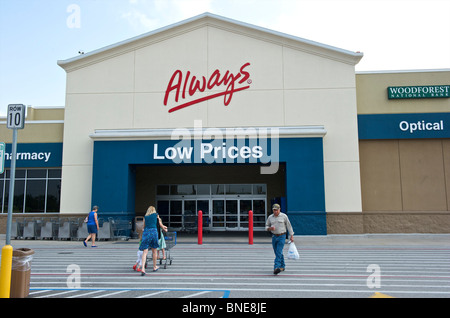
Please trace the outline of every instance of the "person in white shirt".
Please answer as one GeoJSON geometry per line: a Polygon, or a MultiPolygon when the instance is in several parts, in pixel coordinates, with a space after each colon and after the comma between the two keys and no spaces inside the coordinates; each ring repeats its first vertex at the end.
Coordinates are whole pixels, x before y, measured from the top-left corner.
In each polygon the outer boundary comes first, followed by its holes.
{"type": "Polygon", "coordinates": [[[268,218],[266,222],[266,230],[272,232],[272,244],[275,255],[274,266],[274,274],[276,275],[281,272],[285,270],[285,265],[283,253],[287,232],[289,232],[291,242],[295,241],[294,240],[294,232],[290,222],[288,216],[280,211],[280,205],[275,203],[272,207],[273,213],[268,218]]]}

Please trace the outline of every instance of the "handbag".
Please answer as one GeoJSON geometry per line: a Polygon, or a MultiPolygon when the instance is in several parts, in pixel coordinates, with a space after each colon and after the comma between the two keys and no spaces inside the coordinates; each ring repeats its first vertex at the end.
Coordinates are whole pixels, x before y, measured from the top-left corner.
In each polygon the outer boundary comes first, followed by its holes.
{"type": "Polygon", "coordinates": [[[289,246],[288,253],[288,259],[292,259],[296,260],[299,259],[299,254],[297,249],[294,243],[295,242],[291,242],[289,246]]]}

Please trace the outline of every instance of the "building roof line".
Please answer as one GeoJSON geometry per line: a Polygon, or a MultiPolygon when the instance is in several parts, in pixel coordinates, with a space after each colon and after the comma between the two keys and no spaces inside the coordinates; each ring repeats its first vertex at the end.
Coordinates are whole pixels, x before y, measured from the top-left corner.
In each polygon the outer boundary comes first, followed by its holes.
{"type": "Polygon", "coordinates": [[[227,23],[272,35],[306,45],[323,49],[329,51],[344,55],[350,57],[356,65],[363,56],[363,53],[350,51],[321,43],[295,36],[261,27],[251,24],[235,20],[207,12],[187,19],[186,19],[176,23],[165,26],[143,34],[103,47],[87,53],[64,60],[58,60],[57,64],[63,68],[74,62],[82,60],[131,43],[159,34],[174,28],[181,27],[190,23],[207,19],[219,21],[227,23]]]}

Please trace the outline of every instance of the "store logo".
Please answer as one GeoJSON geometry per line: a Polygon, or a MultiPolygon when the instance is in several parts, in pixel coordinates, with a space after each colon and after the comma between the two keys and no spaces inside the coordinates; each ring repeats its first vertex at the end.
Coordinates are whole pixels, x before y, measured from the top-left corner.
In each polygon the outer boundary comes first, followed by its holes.
{"type": "Polygon", "coordinates": [[[194,120],[194,129],[178,128],[173,130],[171,136],[171,140],[178,141],[173,146],[163,142],[155,142],[153,146],[153,160],[171,161],[176,164],[184,163],[189,164],[193,163],[202,164],[243,163],[258,163],[262,164],[260,171],[263,174],[273,174],[277,173],[279,166],[279,131],[277,127],[268,127],[224,128],[203,128],[202,120],[194,120]]]}
{"type": "Polygon", "coordinates": [[[251,64],[246,62],[240,69],[238,73],[234,74],[227,70],[223,76],[217,68],[208,79],[204,76],[198,79],[195,75],[191,77],[190,71],[187,71],[185,77],[182,71],[176,70],[173,74],[168,84],[165,94],[164,101],[164,105],[167,106],[170,94],[174,91],[174,99],[175,103],[178,103],[181,95],[181,99],[185,100],[188,94],[191,97],[195,96],[198,92],[203,92],[214,89],[224,89],[223,91],[210,95],[198,98],[173,107],[169,109],[169,113],[212,99],[224,96],[224,105],[228,106],[232,98],[234,93],[244,90],[249,88],[251,83],[249,71],[248,73],[245,69],[251,64]]]}
{"type": "Polygon", "coordinates": [[[431,98],[450,98],[450,85],[426,85],[424,86],[406,86],[392,87],[388,87],[388,99],[408,99],[431,98]]]}

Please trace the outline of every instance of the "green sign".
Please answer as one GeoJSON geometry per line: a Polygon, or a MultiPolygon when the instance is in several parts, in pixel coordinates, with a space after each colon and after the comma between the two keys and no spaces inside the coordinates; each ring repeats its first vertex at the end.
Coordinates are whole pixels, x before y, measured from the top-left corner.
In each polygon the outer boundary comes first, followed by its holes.
{"type": "Polygon", "coordinates": [[[409,99],[432,98],[450,98],[450,85],[425,85],[423,86],[404,86],[388,87],[388,99],[409,99]]]}

